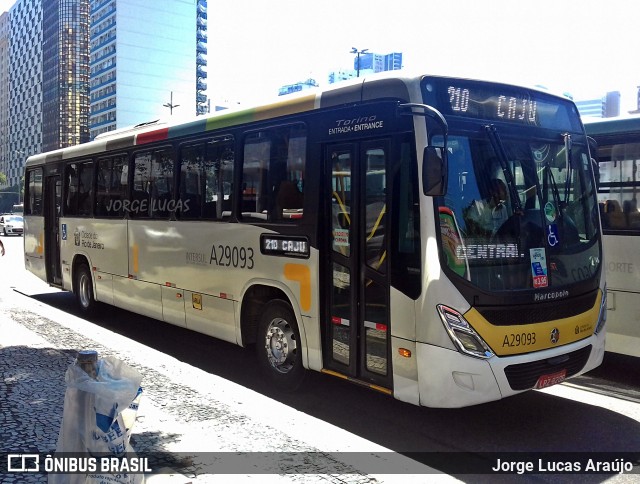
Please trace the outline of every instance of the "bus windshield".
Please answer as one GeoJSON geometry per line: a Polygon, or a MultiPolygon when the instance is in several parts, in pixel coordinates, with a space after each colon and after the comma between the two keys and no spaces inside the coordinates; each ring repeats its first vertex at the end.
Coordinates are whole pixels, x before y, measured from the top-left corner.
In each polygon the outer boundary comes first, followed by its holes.
{"type": "Polygon", "coordinates": [[[447,143],[450,169],[447,196],[437,198],[440,221],[441,256],[445,265],[456,274],[484,291],[502,291],[520,289],[558,288],[590,278],[599,270],[600,247],[597,242],[598,214],[596,196],[590,166],[590,158],[584,137],[580,138],[581,143],[573,142],[569,133],[558,134],[556,142],[541,138],[537,142],[532,135],[533,128],[511,129],[506,133],[490,124],[476,131],[458,134],[452,129],[447,143]]]}

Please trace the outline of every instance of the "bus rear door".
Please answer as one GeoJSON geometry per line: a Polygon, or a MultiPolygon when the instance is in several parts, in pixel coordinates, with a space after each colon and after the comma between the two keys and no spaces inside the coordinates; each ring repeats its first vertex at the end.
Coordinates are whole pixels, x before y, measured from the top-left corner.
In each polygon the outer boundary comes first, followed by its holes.
{"type": "Polygon", "coordinates": [[[45,175],[45,191],[44,195],[45,199],[44,226],[44,249],[47,279],[48,283],[58,286],[62,284],[62,279],[60,257],[60,239],[59,226],[60,210],[62,198],[61,191],[61,178],[59,174],[53,175],[45,175]]]}
{"type": "Polygon", "coordinates": [[[387,192],[386,188],[389,141],[381,140],[327,146],[325,150],[325,195],[322,199],[327,200],[325,234],[324,279],[324,367],[360,381],[391,389],[389,298],[389,275],[387,253],[387,192]]]}

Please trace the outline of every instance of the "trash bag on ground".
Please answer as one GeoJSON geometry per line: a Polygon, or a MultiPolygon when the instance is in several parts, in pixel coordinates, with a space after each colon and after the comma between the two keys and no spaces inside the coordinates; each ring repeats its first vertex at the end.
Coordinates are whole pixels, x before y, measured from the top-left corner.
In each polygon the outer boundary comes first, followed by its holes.
{"type": "MultiPolygon", "coordinates": [[[[68,367],[65,377],[67,387],[64,400],[63,417],[56,448],[55,457],[73,456],[83,458],[90,462],[106,457],[111,458],[128,458],[135,457],[135,453],[129,442],[142,391],[141,384],[142,377],[139,372],[125,363],[113,357],[98,358],[95,351],[80,352],[75,363],[68,367]]],[[[103,474],[99,463],[95,472],[91,469],[86,473],[49,473],[48,478],[49,484],[102,483],[125,484],[140,484],[144,482],[144,474],[119,473],[115,474],[103,474]]]]}

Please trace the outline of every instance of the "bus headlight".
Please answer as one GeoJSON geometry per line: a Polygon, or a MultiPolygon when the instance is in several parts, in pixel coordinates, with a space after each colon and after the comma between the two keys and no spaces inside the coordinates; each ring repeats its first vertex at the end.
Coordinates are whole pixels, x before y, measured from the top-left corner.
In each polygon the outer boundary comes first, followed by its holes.
{"type": "Polygon", "coordinates": [[[595,330],[595,334],[599,334],[603,329],[606,323],[607,315],[607,289],[606,284],[603,290],[603,296],[602,298],[599,312],[597,325],[595,330]]]}
{"type": "Polygon", "coordinates": [[[494,355],[487,345],[458,311],[443,305],[437,305],[437,309],[441,319],[451,339],[461,352],[479,358],[490,358],[494,355]]]}

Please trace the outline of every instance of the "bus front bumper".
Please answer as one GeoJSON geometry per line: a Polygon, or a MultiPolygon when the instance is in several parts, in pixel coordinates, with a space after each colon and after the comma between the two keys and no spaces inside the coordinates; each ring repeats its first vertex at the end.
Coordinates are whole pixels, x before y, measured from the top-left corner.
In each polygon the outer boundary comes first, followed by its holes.
{"type": "MultiPolygon", "coordinates": [[[[484,359],[470,357],[453,350],[417,342],[418,380],[420,405],[429,407],[456,408],[479,404],[497,400],[535,388],[539,377],[553,377],[554,372],[544,370],[529,383],[514,379],[512,370],[520,368],[527,369],[529,365],[536,367],[543,361],[549,368],[566,365],[570,370],[569,378],[577,376],[593,369],[601,364],[604,356],[605,335],[601,333],[580,341],[560,347],[522,355],[484,359]],[[507,373],[512,375],[509,379],[507,373]]],[[[562,382],[561,372],[557,372],[559,377],[540,381],[562,382]]]]}

